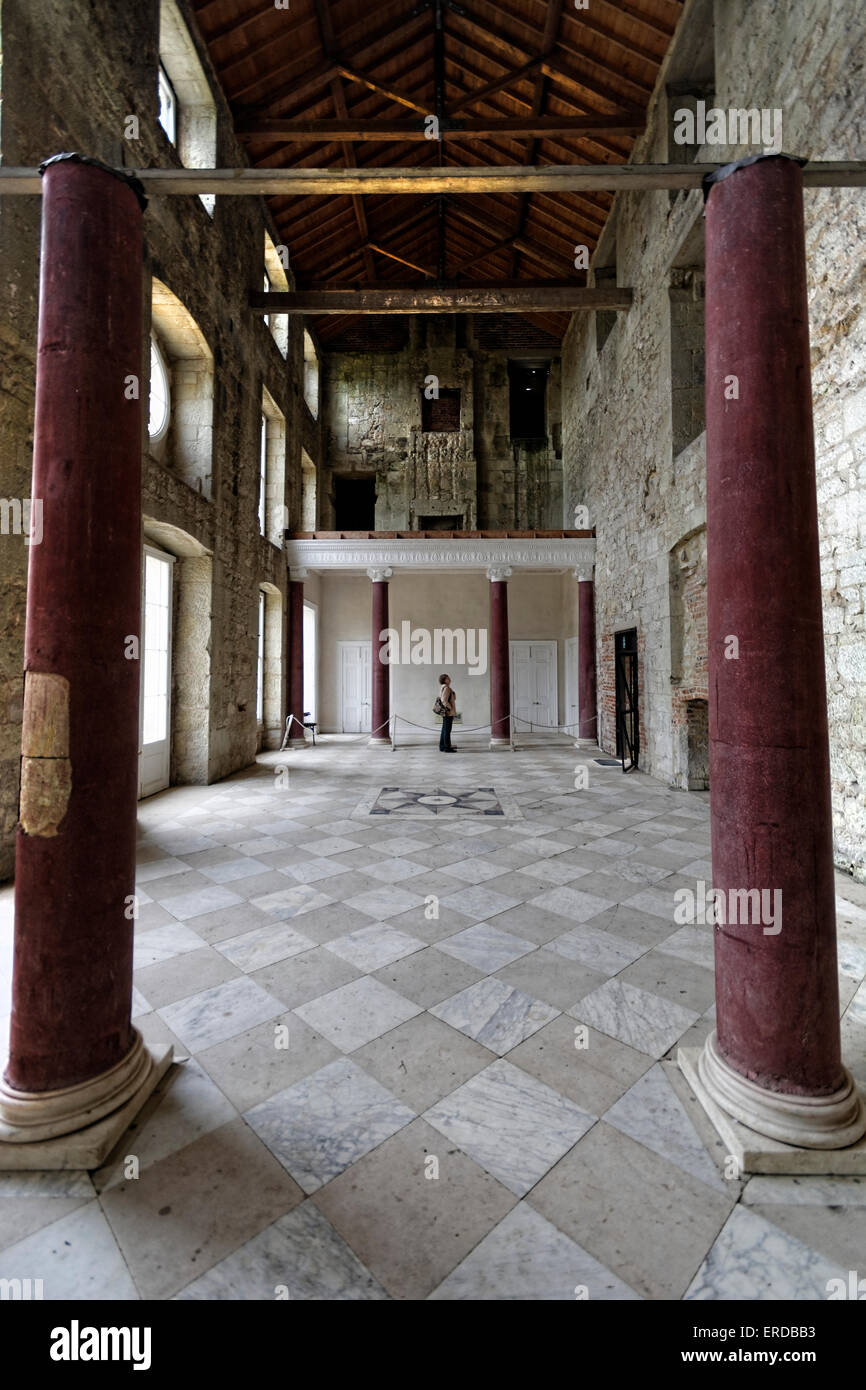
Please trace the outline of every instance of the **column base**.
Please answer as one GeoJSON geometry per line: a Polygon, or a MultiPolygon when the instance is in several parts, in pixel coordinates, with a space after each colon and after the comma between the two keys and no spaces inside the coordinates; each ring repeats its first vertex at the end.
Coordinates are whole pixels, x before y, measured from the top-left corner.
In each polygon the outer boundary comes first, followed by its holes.
{"type": "Polygon", "coordinates": [[[307,740],[301,737],[294,737],[289,739],[288,744],[288,749],[297,749],[306,748],[307,744],[307,740]]]}
{"type": "Polygon", "coordinates": [[[506,738],[490,738],[488,747],[491,750],[497,751],[508,750],[512,747],[510,739],[506,738]]]}
{"type": "MultiPolygon", "coordinates": [[[[825,1098],[791,1097],[765,1091],[742,1078],[743,1085],[769,1099],[770,1124],[780,1132],[797,1132],[797,1137],[784,1141],[744,1123],[723,1107],[716,1095],[712,1080],[707,1086],[703,1064],[705,1049],[678,1049],[678,1064],[692,1090],[742,1173],[789,1175],[805,1174],[843,1176],[866,1175],[866,1115],[862,1101],[850,1076],[838,1096],[825,1098]],[[799,1112],[809,1106],[832,1112],[839,1107],[843,1091],[848,1099],[842,1102],[842,1115],[847,1104],[849,1119],[839,1127],[823,1129],[821,1120],[814,1116],[809,1124],[799,1112]],[[780,1120],[780,1114],[787,1114],[785,1101],[796,1102],[790,1109],[796,1119],[780,1120]],[[820,1146],[808,1142],[809,1136],[817,1133],[823,1142],[820,1146]]],[[[752,1097],[754,1121],[759,1122],[755,1103],[752,1097]]]]}
{"type": "Polygon", "coordinates": [[[594,750],[598,748],[598,745],[594,739],[590,738],[576,738],[573,745],[577,748],[592,749],[594,750]]]}
{"type": "Polygon", "coordinates": [[[391,747],[391,740],[390,736],[371,736],[368,741],[368,746],[376,746],[391,747]]]}
{"type": "Polygon", "coordinates": [[[100,1166],[158,1084],[172,1062],[173,1050],[169,1043],[146,1047],[136,1030],[134,1046],[123,1061],[100,1077],[62,1090],[47,1092],[20,1092],[0,1082],[0,1171],[55,1169],[91,1169],[100,1166]]]}

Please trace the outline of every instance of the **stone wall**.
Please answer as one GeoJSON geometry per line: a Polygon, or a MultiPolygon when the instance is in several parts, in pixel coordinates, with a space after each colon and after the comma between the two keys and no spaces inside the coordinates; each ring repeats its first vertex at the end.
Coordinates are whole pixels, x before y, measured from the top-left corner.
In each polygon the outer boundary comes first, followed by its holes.
{"type": "MultiPolygon", "coordinates": [[[[334,475],[376,478],[375,526],[380,530],[423,529],[421,517],[458,517],[461,529],[544,529],[561,525],[561,418],[560,363],[552,351],[546,355],[551,364],[547,388],[548,435],[543,441],[512,441],[509,432],[509,350],[478,347],[472,321],[418,315],[411,321],[409,345],[400,352],[329,352],[324,355],[323,413],[326,432],[326,465],[319,516],[321,529],[334,529],[334,475]],[[460,430],[427,432],[423,429],[422,404],[424,390],[460,390],[460,430]]],[[[525,361],[526,348],[512,354],[525,361]]]]}
{"type": "MultiPolygon", "coordinates": [[[[683,740],[690,693],[700,699],[699,683],[672,682],[671,556],[705,525],[705,451],[699,407],[701,360],[694,322],[700,312],[699,286],[703,262],[700,192],[619,194],[594,259],[599,268],[617,265],[617,283],[634,287],[635,301],[598,351],[597,324],[576,314],[563,346],[565,519],[579,503],[587,506],[598,536],[596,598],[602,702],[605,635],[635,625],[644,639],[641,667],[642,763],[646,770],[677,785],[687,785],[687,744],[683,740]],[[694,414],[684,426],[685,403],[694,414]]],[[[866,879],[866,638],[864,632],[866,441],[866,321],[862,312],[866,203],[861,190],[816,190],[805,193],[811,335],[836,857],[839,865],[866,879]]],[[[862,159],[866,150],[866,48],[860,0],[770,0],[760,5],[736,0],[689,0],[656,89],[646,132],[635,145],[633,163],[651,163],[691,157],[671,141],[672,114],[688,72],[686,55],[707,51],[701,40],[714,31],[716,107],[777,108],[783,112],[783,150],[817,159],[862,159]]],[[[752,147],[713,146],[694,152],[699,160],[723,161],[754,152],[752,147]]],[[[603,746],[611,750],[614,730],[602,704],[603,746]]],[[[701,584],[700,561],[693,582],[701,584]]]]}
{"type": "MultiPolygon", "coordinates": [[[[255,693],[259,588],[285,600],[286,568],[280,545],[283,500],[288,508],[285,524],[296,528],[301,518],[300,448],[320,462],[320,431],[302,401],[303,335],[301,321],[292,321],[286,360],[265,323],[247,309],[247,293],[262,286],[265,230],[280,241],[263,203],[250,198],[218,199],[211,217],[199,197],[152,198],[144,217],[146,334],[142,347],[142,396],[148,396],[151,279],[155,276],[192,316],[212,357],[212,410],[209,424],[190,404],[200,383],[178,377],[179,413],[174,427],[193,431],[210,461],[210,482],[201,489],[170,441],[162,459],[149,454],[146,428],[143,506],[146,538],[176,555],[172,780],[210,782],[252,761],[257,745],[255,693]],[[284,499],[271,495],[270,540],[258,535],[258,475],[263,387],[285,422],[284,499]]],[[[80,150],[119,166],[174,165],[180,159],[157,121],[157,76],[160,0],[139,0],[133,5],[94,5],[68,0],[2,0],[2,163],[30,166],[61,150],[80,150]],[[125,139],[130,114],[139,118],[139,139],[125,139]]],[[[29,198],[4,199],[0,214],[0,367],[5,387],[0,402],[4,497],[29,497],[32,441],[40,200],[29,198]]],[[[13,868],[20,738],[26,554],[24,536],[0,535],[0,585],[2,592],[0,698],[0,877],[13,868]]],[[[246,161],[233,136],[230,114],[210,69],[206,51],[197,47],[216,107],[216,163],[232,167],[246,161]]],[[[281,720],[274,712],[275,660],[284,661],[284,652],[273,653],[274,634],[286,628],[270,614],[270,737],[281,720]]],[[[179,0],[178,10],[189,21],[185,0],[179,0]]]]}

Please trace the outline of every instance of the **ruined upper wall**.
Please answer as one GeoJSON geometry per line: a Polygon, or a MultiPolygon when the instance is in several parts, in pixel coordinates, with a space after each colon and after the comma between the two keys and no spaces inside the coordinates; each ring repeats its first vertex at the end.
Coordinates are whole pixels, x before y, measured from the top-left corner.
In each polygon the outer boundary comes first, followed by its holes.
{"type": "MultiPolygon", "coordinates": [[[[678,453],[683,437],[675,438],[676,389],[688,389],[678,331],[676,281],[684,269],[703,265],[700,193],[619,193],[595,264],[610,265],[614,235],[619,284],[634,286],[635,304],[619,321],[599,352],[593,318],[575,315],[563,348],[566,508],[585,503],[598,530],[597,627],[601,662],[612,631],[636,625],[646,641],[641,663],[644,767],[684,786],[683,748],[671,684],[671,557],[705,526],[703,434],[678,453]]],[[[866,496],[866,326],[863,309],[866,198],[861,190],[808,190],[805,205],[835,841],[838,864],[866,877],[866,637],[864,631],[866,496]]],[[[862,159],[866,154],[866,35],[861,0],[766,0],[718,0],[714,8],[715,105],[722,109],[757,107],[781,112],[782,150],[816,159],[862,159]]],[[[672,112],[681,105],[686,53],[700,55],[707,24],[707,0],[688,3],[650,111],[648,128],[634,149],[634,163],[683,159],[683,148],[671,143],[672,112]],[[679,88],[669,96],[664,85],[674,76],[679,88]]],[[[755,152],[747,146],[709,146],[697,157],[716,162],[755,152]]],[[[606,748],[614,731],[601,713],[606,748]]]]}

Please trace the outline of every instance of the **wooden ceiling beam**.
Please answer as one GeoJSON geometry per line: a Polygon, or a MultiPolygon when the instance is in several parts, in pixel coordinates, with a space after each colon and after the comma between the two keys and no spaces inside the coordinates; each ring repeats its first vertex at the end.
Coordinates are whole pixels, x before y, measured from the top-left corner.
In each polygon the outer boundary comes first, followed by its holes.
{"type": "MultiPolygon", "coordinates": [[[[196,168],[156,168],[124,169],[123,173],[135,175],[150,197],[209,193],[232,196],[262,196],[319,197],[439,194],[453,195],[540,192],[559,194],[599,191],[700,188],[704,176],[724,167],[719,163],[695,164],[661,164],[498,166],[367,167],[362,169],[196,168]]],[[[866,187],[866,161],[809,161],[803,168],[804,187],[866,187]]],[[[42,180],[36,167],[0,166],[0,196],[41,194],[42,180]]]]}
{"type": "MultiPolygon", "coordinates": [[[[463,141],[502,136],[543,138],[555,135],[577,138],[594,133],[629,135],[638,133],[645,128],[645,117],[638,113],[623,111],[602,116],[598,115],[507,117],[469,119],[453,122],[448,118],[439,133],[444,141],[463,141]]],[[[356,120],[347,114],[343,118],[300,121],[288,118],[243,119],[235,125],[236,134],[242,138],[273,139],[288,142],[330,141],[347,143],[368,142],[424,142],[428,140],[425,124],[416,121],[356,120]]]]}
{"type": "Polygon", "coordinates": [[[607,286],[591,289],[560,285],[535,287],[525,282],[518,287],[490,284],[479,287],[349,290],[270,292],[250,292],[248,305],[254,313],[323,315],[344,314],[392,314],[568,312],[605,310],[628,311],[632,302],[632,289],[607,286]]]}

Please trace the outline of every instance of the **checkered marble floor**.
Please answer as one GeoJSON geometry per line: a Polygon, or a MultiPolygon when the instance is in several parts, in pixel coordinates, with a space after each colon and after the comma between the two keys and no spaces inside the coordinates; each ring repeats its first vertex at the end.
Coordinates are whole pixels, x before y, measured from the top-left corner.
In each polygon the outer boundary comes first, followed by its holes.
{"type": "MultiPolygon", "coordinates": [[[[722,1147],[674,1065],[679,1044],[700,1044],[713,1024],[712,929],[674,924],[674,890],[710,879],[707,795],[670,790],[645,775],[597,765],[587,751],[546,745],[498,755],[467,743],[446,768],[449,790],[496,789],[519,809],[506,820],[481,815],[359,818],[352,813],[382,787],[435,791],[446,775],[436,748],[410,745],[395,752],[327,741],[298,752],[264,755],[256,767],[209,788],[175,788],[141,804],[134,1006],[137,1025],[149,1041],[173,1041],[178,1061],[102,1171],[0,1176],[0,1277],[44,1277],[46,1299],[316,1299],[821,1299],[829,1279],[859,1268],[866,1243],[866,1182],[854,1179],[724,1178],[722,1147]],[[588,767],[589,786],[574,790],[575,763],[588,767]]],[[[845,1060],[866,1084],[866,889],[838,876],[841,987],[845,1060]]],[[[11,891],[0,894],[0,1016],[8,1008],[11,891]]]]}

